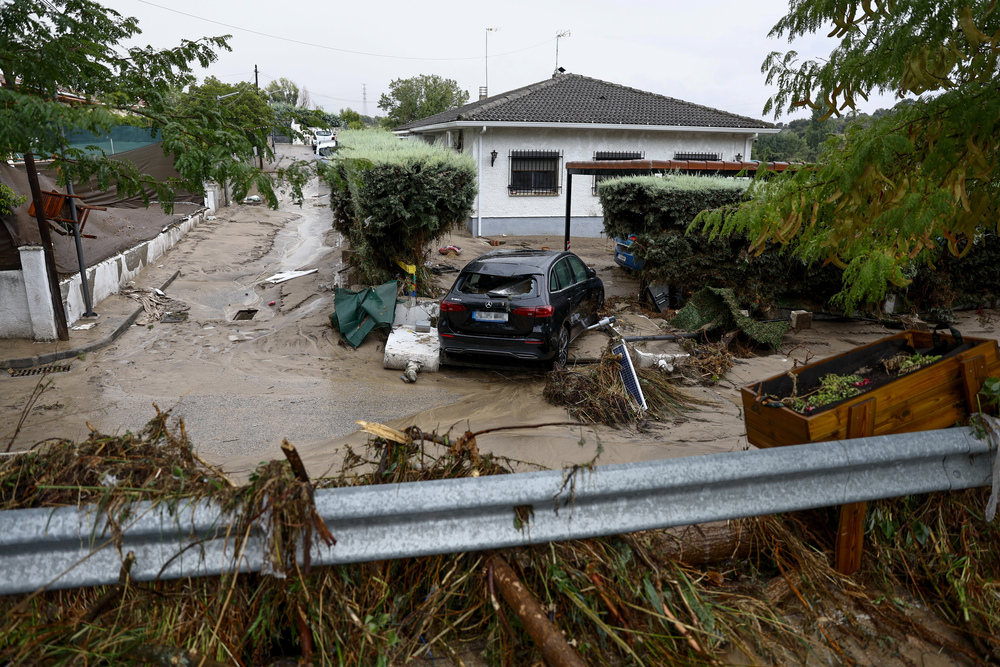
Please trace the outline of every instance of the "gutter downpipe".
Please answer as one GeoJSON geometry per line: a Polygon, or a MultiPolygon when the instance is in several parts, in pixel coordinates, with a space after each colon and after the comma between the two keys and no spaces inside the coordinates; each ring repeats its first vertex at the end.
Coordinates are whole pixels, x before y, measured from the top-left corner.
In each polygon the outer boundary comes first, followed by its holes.
{"type": "Polygon", "coordinates": [[[477,198],[477,228],[474,236],[481,237],[482,221],[481,207],[482,199],[482,183],[483,157],[483,153],[482,142],[483,136],[487,130],[487,126],[483,126],[482,130],[478,138],[478,151],[479,155],[478,166],[478,174],[479,180],[477,198]]]}

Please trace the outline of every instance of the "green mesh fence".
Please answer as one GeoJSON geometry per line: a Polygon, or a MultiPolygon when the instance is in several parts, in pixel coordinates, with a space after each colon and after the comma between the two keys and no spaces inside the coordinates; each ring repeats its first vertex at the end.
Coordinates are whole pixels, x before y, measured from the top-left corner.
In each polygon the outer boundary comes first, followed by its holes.
{"type": "Polygon", "coordinates": [[[110,133],[100,136],[84,131],[76,131],[67,133],[66,138],[74,148],[78,148],[93,154],[99,154],[102,149],[106,155],[112,155],[151,145],[162,140],[160,130],[124,125],[113,128],[110,133]]]}

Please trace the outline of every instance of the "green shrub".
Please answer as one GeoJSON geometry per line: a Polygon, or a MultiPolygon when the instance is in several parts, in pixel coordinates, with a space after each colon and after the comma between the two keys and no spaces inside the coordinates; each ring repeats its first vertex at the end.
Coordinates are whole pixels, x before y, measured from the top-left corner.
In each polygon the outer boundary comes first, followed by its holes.
{"type": "MultiPolygon", "coordinates": [[[[982,306],[1000,298],[1000,238],[994,228],[987,228],[975,237],[972,247],[964,257],[957,257],[948,251],[943,242],[930,263],[917,269],[911,283],[903,291],[906,309],[924,313],[936,309],[949,309],[960,306],[982,306]]],[[[966,239],[960,247],[964,251],[966,239]]]]}
{"type": "MultiPolygon", "coordinates": [[[[604,230],[609,237],[637,236],[633,250],[644,265],[640,275],[644,285],[667,282],[690,294],[705,286],[732,289],[742,305],[761,314],[776,303],[820,309],[827,307],[835,295],[843,289],[841,269],[817,262],[809,266],[779,245],[769,243],[760,254],[750,253],[748,240],[741,235],[710,238],[700,230],[690,228],[690,223],[701,210],[724,209],[744,199],[748,181],[729,178],[670,175],[661,178],[648,176],[610,179],[598,187],[605,215],[604,230]]],[[[904,312],[946,311],[952,307],[986,305],[1000,297],[1000,237],[994,229],[986,229],[976,236],[973,247],[961,258],[949,253],[943,243],[930,263],[913,266],[910,284],[901,290],[904,312]]]]}
{"type": "Polygon", "coordinates": [[[12,214],[14,210],[26,201],[25,197],[17,195],[13,189],[0,182],[0,215],[12,214]]]}
{"type": "Polygon", "coordinates": [[[623,237],[630,233],[657,233],[672,228],[683,231],[700,211],[733,205],[742,200],[748,185],[748,180],[720,177],[709,177],[672,174],[661,178],[651,176],[615,178],[602,182],[599,187],[599,194],[603,208],[605,235],[623,237]]]}
{"type": "Polygon", "coordinates": [[[467,219],[477,190],[475,163],[471,157],[418,141],[401,140],[389,132],[378,130],[354,131],[346,130],[338,136],[339,150],[329,165],[321,167],[321,175],[331,187],[331,206],[334,216],[334,227],[345,236],[352,249],[349,262],[361,281],[367,284],[381,284],[391,279],[400,272],[397,262],[416,265],[418,269],[418,290],[426,295],[424,287],[430,285],[423,274],[423,267],[430,244],[467,219]]]}
{"type": "Polygon", "coordinates": [[[776,301],[802,287],[811,300],[825,305],[826,298],[840,290],[839,273],[834,267],[809,266],[785,253],[777,246],[769,246],[759,255],[750,254],[747,240],[740,236],[710,239],[698,231],[687,232],[690,223],[702,210],[732,207],[744,198],[749,181],[735,178],[677,175],[668,175],[661,178],[652,176],[611,179],[599,185],[599,194],[604,211],[604,234],[614,237],[637,236],[633,250],[642,263],[641,277],[644,284],[668,283],[678,287],[688,295],[705,286],[732,289],[742,305],[758,313],[768,311],[776,301]]]}

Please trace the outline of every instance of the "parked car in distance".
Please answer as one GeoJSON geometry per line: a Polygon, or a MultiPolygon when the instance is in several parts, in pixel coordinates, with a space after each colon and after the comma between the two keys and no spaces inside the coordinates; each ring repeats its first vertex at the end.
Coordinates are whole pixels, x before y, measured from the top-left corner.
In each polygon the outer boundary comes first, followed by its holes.
{"type": "Polygon", "coordinates": [[[567,362],[569,344],[590,325],[597,322],[604,303],[604,286],[594,269],[587,267],[580,258],[571,252],[546,250],[494,250],[483,255],[466,265],[441,303],[438,327],[441,349],[446,359],[478,355],[536,360],[561,365],[567,362]]]}
{"type": "Polygon", "coordinates": [[[325,161],[332,157],[336,151],[338,145],[335,139],[328,141],[323,141],[317,144],[316,144],[314,152],[318,159],[322,161],[325,161]]]}
{"type": "Polygon", "coordinates": [[[314,129],[310,144],[315,147],[320,145],[323,142],[335,141],[333,131],[328,129],[314,129]]]}
{"type": "Polygon", "coordinates": [[[615,253],[614,258],[616,263],[623,268],[630,270],[642,270],[643,262],[635,257],[631,247],[638,238],[633,234],[624,239],[617,237],[614,238],[615,246],[615,253]]]}

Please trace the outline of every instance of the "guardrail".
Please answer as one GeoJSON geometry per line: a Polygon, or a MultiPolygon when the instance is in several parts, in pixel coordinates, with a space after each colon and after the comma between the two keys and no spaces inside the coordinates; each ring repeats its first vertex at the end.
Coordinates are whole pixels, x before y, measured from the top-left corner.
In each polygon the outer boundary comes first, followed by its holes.
{"type": "MultiPolygon", "coordinates": [[[[327,565],[529,545],[791,511],[927,492],[966,489],[990,484],[994,454],[986,441],[976,439],[967,428],[906,434],[581,469],[325,490],[315,493],[316,508],[337,540],[334,546],[312,545],[311,564],[327,565]]],[[[228,532],[231,518],[210,502],[199,501],[173,508],[139,502],[122,525],[120,542],[112,536],[107,520],[95,507],[0,511],[0,594],[26,593],[43,587],[64,588],[116,583],[123,556],[132,550],[136,558],[130,575],[137,580],[167,579],[261,570],[264,565],[263,538],[268,526],[258,520],[243,542],[228,532]]]]}

